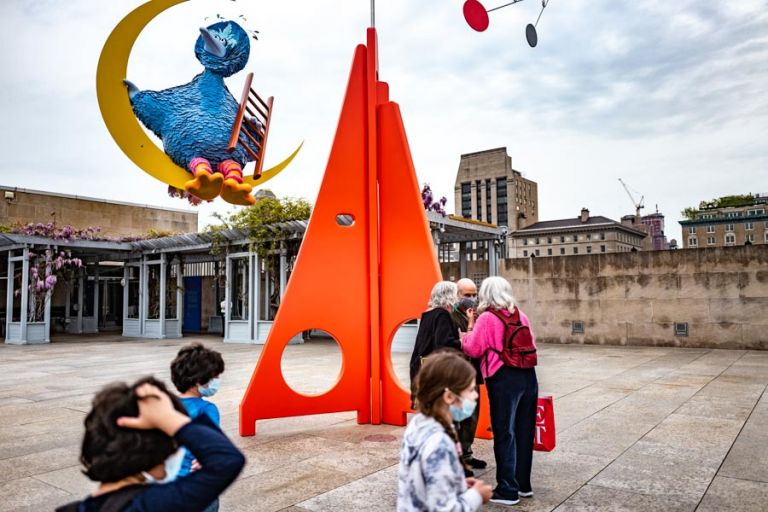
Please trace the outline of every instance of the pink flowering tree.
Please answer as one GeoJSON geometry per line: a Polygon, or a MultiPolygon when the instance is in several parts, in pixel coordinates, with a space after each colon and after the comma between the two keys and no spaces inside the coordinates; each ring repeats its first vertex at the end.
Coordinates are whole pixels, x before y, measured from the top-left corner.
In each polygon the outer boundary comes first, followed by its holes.
{"type": "MultiPolygon", "coordinates": [[[[42,250],[29,252],[30,276],[29,284],[30,298],[30,315],[29,322],[42,321],[47,303],[50,299],[56,284],[71,277],[75,271],[83,265],[82,259],[73,257],[70,250],[57,250],[49,247],[42,250]]],[[[32,223],[12,229],[14,233],[29,236],[37,236],[64,242],[82,239],[94,239],[100,228],[91,227],[80,230],[70,226],[56,227],[54,223],[32,223]]]]}
{"type": "Polygon", "coordinates": [[[429,211],[433,211],[445,217],[447,214],[444,208],[447,202],[447,197],[442,197],[437,201],[434,200],[433,193],[429,184],[424,184],[421,194],[422,199],[425,210],[429,211]]]}

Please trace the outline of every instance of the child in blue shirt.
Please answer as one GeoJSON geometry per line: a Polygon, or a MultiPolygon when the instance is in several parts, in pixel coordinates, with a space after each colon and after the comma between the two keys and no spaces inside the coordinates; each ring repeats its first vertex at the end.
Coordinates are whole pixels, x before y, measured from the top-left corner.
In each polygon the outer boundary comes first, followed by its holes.
{"type": "MultiPolygon", "coordinates": [[[[220,427],[220,415],[217,406],[205,399],[211,397],[218,391],[220,384],[220,377],[224,370],[224,362],[220,353],[210,349],[199,343],[193,343],[182,348],[171,364],[171,375],[173,383],[179,392],[181,400],[190,418],[194,419],[202,415],[207,416],[215,425],[220,427]]],[[[178,476],[184,476],[201,468],[188,449],[186,450],[180,471],[178,476]]],[[[218,512],[218,500],[211,504],[204,512],[218,512]]]]}

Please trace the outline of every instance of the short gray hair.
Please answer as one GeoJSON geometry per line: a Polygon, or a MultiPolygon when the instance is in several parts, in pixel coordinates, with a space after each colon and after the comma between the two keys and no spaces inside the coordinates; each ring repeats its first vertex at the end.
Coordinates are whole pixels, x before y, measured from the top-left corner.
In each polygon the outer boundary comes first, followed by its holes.
{"type": "Polygon", "coordinates": [[[506,309],[512,313],[515,307],[515,301],[510,283],[502,277],[495,276],[486,278],[482,283],[479,292],[479,297],[478,312],[482,312],[490,308],[501,309],[506,309]]]}
{"type": "Polygon", "coordinates": [[[431,292],[429,303],[429,307],[435,308],[452,306],[458,301],[457,290],[457,286],[455,283],[448,281],[440,281],[435,284],[431,292]]]}

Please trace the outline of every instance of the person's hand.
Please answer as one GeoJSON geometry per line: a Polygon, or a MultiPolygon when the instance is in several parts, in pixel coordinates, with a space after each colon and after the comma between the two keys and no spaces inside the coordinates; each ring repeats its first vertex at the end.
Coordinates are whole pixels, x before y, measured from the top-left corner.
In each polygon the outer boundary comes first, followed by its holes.
{"type": "Polygon", "coordinates": [[[197,459],[193,459],[191,463],[190,470],[190,472],[194,472],[199,470],[203,468],[202,467],[198,461],[197,459]]]}
{"type": "Polygon", "coordinates": [[[473,484],[472,489],[476,490],[481,496],[484,504],[489,502],[492,496],[492,487],[481,480],[477,479],[473,484]]]}
{"type": "Polygon", "coordinates": [[[477,479],[473,477],[467,477],[466,480],[467,486],[470,488],[474,486],[477,481],[477,479]]]}
{"type": "Polygon", "coordinates": [[[472,327],[474,323],[476,311],[474,308],[467,308],[466,313],[468,321],[468,328],[472,327]]]}
{"type": "Polygon", "coordinates": [[[146,430],[159,429],[171,436],[185,424],[189,422],[189,418],[175,409],[168,395],[152,384],[146,383],[136,389],[135,393],[138,399],[139,411],[139,417],[121,417],[117,419],[117,425],[122,427],[146,430]]]}

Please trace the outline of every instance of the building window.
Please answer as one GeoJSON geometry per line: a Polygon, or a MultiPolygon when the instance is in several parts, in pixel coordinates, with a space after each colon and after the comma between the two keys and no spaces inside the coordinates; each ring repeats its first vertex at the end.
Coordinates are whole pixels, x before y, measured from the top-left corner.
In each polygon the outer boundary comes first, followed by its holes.
{"type": "Polygon", "coordinates": [[[486,221],[493,224],[492,213],[491,187],[491,180],[486,178],[485,182],[486,202],[486,221]]]}
{"type": "Polygon", "coordinates": [[[725,245],[734,245],[735,243],[735,235],[730,233],[725,235],[725,245]]]}
{"type": "Polygon", "coordinates": [[[752,243],[754,243],[754,235],[753,233],[749,233],[747,234],[746,235],[746,241],[752,243]]]}
{"type": "Polygon", "coordinates": [[[764,234],[764,237],[767,244],[768,242],[768,229],[764,234]]]}
{"type": "Polygon", "coordinates": [[[605,240],[605,233],[602,233],[601,231],[600,236],[600,240],[605,240]]]}
{"type": "MultiPolygon", "coordinates": [[[[563,255],[565,254],[565,248],[560,248],[560,254],[563,255]]],[[[767,231],[766,236],[768,239],[768,233],[767,231]]]]}
{"type": "Polygon", "coordinates": [[[707,244],[710,245],[715,245],[715,237],[707,237],[707,244]]]}
{"type": "Polygon", "coordinates": [[[471,218],[471,184],[467,182],[461,184],[461,207],[462,217],[467,218],[471,218]]]}
{"type": "Polygon", "coordinates": [[[566,237],[565,236],[561,236],[560,239],[561,243],[565,243],[566,239],[566,237]]]}
{"type": "Polygon", "coordinates": [[[587,246],[586,251],[587,253],[591,253],[592,251],[592,246],[587,246]]]}
{"type": "Polygon", "coordinates": [[[694,226],[689,226],[688,230],[689,232],[689,234],[696,234],[696,227],[694,226]]]}
{"type": "Polygon", "coordinates": [[[579,250],[578,252],[578,247],[573,247],[573,252],[574,254],[578,254],[579,250]]]}
{"type": "Polygon", "coordinates": [[[552,243],[552,237],[548,237],[547,239],[547,243],[550,244],[552,243]]]}
{"type": "Polygon", "coordinates": [[[606,251],[606,247],[605,245],[601,245],[600,247],[601,249],[601,253],[605,253],[606,251]]]}
{"type": "Polygon", "coordinates": [[[734,224],[730,223],[726,224],[726,231],[731,232],[735,231],[734,230],[734,224]]]}
{"type": "Polygon", "coordinates": [[[746,222],[745,225],[745,229],[748,230],[753,230],[754,228],[753,222],[746,222]]]}
{"type": "Polygon", "coordinates": [[[528,251],[526,250],[523,251],[523,256],[526,257],[528,256],[528,251]]]}
{"type": "Polygon", "coordinates": [[[713,225],[708,225],[707,228],[707,233],[714,233],[715,231],[715,226],[713,225]]]}
{"type": "Polygon", "coordinates": [[[590,241],[591,239],[591,234],[587,234],[586,236],[586,240],[590,241]]]}
{"type": "Polygon", "coordinates": [[[528,239],[523,239],[523,245],[528,245],[528,239]]]}
{"type": "Polygon", "coordinates": [[[476,180],[475,184],[476,188],[476,219],[480,221],[482,220],[482,181],[476,180]]]}
{"type": "Polygon", "coordinates": [[[696,247],[697,245],[697,239],[694,237],[690,237],[688,240],[688,245],[691,247],[696,247]]]}
{"type": "Polygon", "coordinates": [[[506,177],[496,179],[497,212],[497,224],[506,226],[508,225],[507,196],[507,186],[506,177]]]}
{"type": "Polygon", "coordinates": [[[538,238],[539,237],[535,238],[535,243],[537,246],[540,242],[540,239],[538,238]]]}
{"type": "Polygon", "coordinates": [[[537,257],[538,256],[540,255],[540,251],[539,249],[535,249],[535,253],[537,257]]]}
{"type": "Polygon", "coordinates": [[[552,249],[550,248],[548,249],[547,250],[548,256],[552,256],[552,249]]]}

